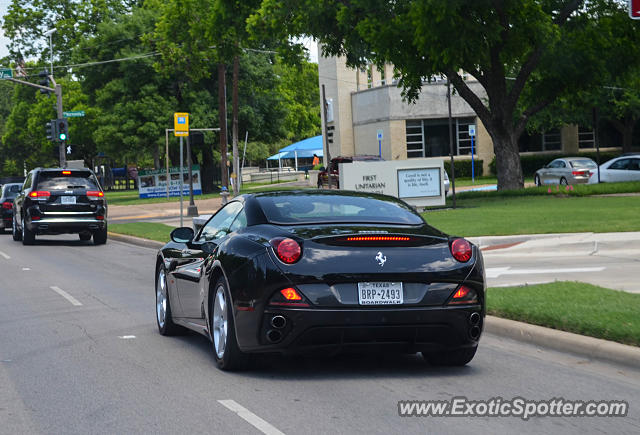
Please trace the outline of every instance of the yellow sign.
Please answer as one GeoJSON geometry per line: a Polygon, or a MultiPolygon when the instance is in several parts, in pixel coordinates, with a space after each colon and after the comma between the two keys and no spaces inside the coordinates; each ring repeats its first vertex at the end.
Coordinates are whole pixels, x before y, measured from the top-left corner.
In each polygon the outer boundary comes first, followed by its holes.
{"type": "Polygon", "coordinates": [[[174,113],[174,136],[189,136],[189,113],[174,113]]]}

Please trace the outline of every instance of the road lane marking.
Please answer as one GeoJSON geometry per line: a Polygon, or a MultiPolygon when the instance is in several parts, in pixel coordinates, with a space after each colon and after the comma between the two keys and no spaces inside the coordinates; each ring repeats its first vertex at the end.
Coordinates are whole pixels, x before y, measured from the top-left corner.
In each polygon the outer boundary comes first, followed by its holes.
{"type": "Polygon", "coordinates": [[[12,258],[11,257],[5,253],[1,251],[0,252],[0,256],[1,256],[8,260],[12,258]]]}
{"type": "Polygon", "coordinates": [[[283,435],[285,434],[266,421],[234,401],[235,400],[218,400],[218,402],[233,412],[259,430],[263,433],[269,435],[283,435]]]}
{"type": "Polygon", "coordinates": [[[572,268],[564,268],[532,269],[512,269],[509,267],[498,267],[496,268],[487,268],[485,271],[487,278],[496,278],[502,275],[518,275],[541,274],[568,273],[595,272],[600,272],[606,269],[603,267],[594,267],[572,268]]]}
{"type": "Polygon", "coordinates": [[[77,306],[81,306],[84,305],[68,293],[65,291],[56,286],[51,286],[50,288],[57,293],[69,301],[72,305],[77,306]]]}
{"type": "Polygon", "coordinates": [[[134,335],[126,335],[122,336],[119,336],[118,338],[127,340],[128,339],[134,339],[137,337],[134,335]]]}
{"type": "Polygon", "coordinates": [[[25,271],[30,271],[31,269],[27,267],[23,267],[22,270],[25,271]]]}

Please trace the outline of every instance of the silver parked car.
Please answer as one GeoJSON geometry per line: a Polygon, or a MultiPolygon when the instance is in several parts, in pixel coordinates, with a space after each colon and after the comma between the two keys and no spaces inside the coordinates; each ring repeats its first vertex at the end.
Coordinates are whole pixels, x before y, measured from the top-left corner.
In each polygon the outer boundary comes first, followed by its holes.
{"type": "Polygon", "coordinates": [[[597,165],[592,159],[584,157],[567,157],[565,158],[559,158],[554,160],[537,171],[534,177],[534,181],[537,186],[552,184],[568,185],[569,184],[587,184],[597,171],[597,165]]]}
{"type": "MultiPolygon", "coordinates": [[[[640,153],[633,154],[625,154],[610,160],[600,165],[600,182],[607,182],[640,181],[640,153]]],[[[594,174],[589,181],[590,184],[598,183],[597,174],[594,174]]]]}

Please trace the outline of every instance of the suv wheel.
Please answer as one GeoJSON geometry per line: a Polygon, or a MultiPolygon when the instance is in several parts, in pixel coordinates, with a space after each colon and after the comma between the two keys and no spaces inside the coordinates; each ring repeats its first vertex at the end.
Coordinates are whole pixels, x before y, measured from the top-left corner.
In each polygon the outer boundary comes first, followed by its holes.
{"type": "Polygon", "coordinates": [[[14,214],[12,221],[12,236],[14,241],[21,241],[22,237],[22,235],[19,231],[18,233],[17,227],[16,218],[14,214]]]}
{"type": "Polygon", "coordinates": [[[93,238],[95,246],[96,245],[101,245],[106,244],[107,240],[107,228],[105,224],[105,228],[101,230],[99,230],[93,233],[93,238]]]}
{"type": "Polygon", "coordinates": [[[35,232],[32,231],[28,229],[25,219],[23,217],[22,222],[22,241],[23,245],[31,245],[35,243],[35,232]]]}

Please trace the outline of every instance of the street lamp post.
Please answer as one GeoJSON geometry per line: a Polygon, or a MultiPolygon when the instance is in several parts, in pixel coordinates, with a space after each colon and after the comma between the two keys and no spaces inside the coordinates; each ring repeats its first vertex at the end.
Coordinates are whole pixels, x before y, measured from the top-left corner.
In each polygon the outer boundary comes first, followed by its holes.
{"type": "Polygon", "coordinates": [[[50,73],[52,77],[54,75],[53,68],[53,59],[52,38],[52,34],[56,32],[57,28],[53,28],[44,33],[44,35],[49,37],[50,49],[50,73]]]}

